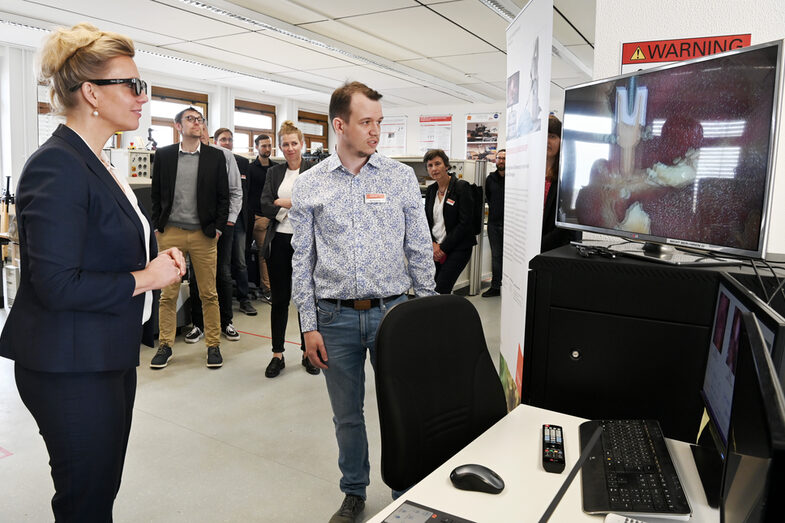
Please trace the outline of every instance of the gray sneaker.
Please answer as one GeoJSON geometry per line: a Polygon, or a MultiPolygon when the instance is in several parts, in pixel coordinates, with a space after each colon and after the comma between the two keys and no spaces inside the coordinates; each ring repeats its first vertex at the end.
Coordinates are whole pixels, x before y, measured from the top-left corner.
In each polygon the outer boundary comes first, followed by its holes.
{"type": "Polygon", "coordinates": [[[240,335],[233,326],[231,323],[224,328],[223,327],[222,331],[227,340],[232,341],[237,341],[240,339],[240,335]]]}
{"type": "Polygon", "coordinates": [[[184,338],[185,342],[191,344],[198,342],[204,336],[202,330],[198,327],[194,326],[191,331],[186,334],[184,338]]]}
{"type": "Polygon", "coordinates": [[[151,360],[150,367],[156,369],[165,368],[168,364],[172,357],[172,349],[166,345],[162,345],[158,348],[157,352],[151,360]]]}
{"type": "Polygon", "coordinates": [[[207,349],[207,367],[212,368],[220,368],[223,364],[223,360],[218,346],[214,346],[207,349]]]}
{"type": "Polygon", "coordinates": [[[243,301],[240,305],[239,310],[245,314],[250,316],[254,316],[257,315],[257,310],[251,305],[250,301],[243,301]]]}
{"type": "Polygon", "coordinates": [[[365,505],[365,501],[359,496],[347,494],[339,510],[333,515],[329,521],[329,523],[354,523],[359,515],[364,509],[365,505]]]}

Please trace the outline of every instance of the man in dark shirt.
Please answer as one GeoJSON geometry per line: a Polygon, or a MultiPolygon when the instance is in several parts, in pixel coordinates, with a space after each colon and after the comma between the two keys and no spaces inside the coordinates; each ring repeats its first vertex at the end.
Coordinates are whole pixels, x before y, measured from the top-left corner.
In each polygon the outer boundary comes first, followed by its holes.
{"type": "Polygon", "coordinates": [[[487,177],[485,186],[486,198],[489,207],[488,222],[488,237],[491,250],[492,268],[492,276],[491,287],[481,296],[486,297],[500,296],[502,272],[503,232],[504,200],[504,181],[506,162],[506,149],[500,149],[496,155],[496,170],[487,177]]]}
{"type": "MultiPolygon", "coordinates": [[[[261,134],[255,138],[255,145],[258,155],[256,159],[248,166],[248,192],[249,228],[252,232],[252,237],[256,242],[257,248],[261,249],[270,220],[262,215],[261,206],[261,197],[266,179],[267,170],[275,163],[270,160],[272,149],[272,141],[269,135],[261,134]]],[[[262,298],[270,304],[270,283],[264,253],[259,252],[259,286],[262,292],[262,298]]]]}

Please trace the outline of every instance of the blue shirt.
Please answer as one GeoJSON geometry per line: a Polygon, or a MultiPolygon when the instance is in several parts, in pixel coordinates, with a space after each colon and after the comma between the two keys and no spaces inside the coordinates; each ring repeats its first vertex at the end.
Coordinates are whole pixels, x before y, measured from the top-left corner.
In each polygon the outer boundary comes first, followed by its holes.
{"type": "Polygon", "coordinates": [[[411,167],[374,153],[356,176],[345,168],[336,153],[302,174],[295,182],[289,218],[293,227],[293,299],[299,311],[303,333],[317,329],[316,304],[317,299],[358,299],[388,297],[405,293],[412,287],[418,296],[435,295],[433,249],[418,182],[411,167]]]}

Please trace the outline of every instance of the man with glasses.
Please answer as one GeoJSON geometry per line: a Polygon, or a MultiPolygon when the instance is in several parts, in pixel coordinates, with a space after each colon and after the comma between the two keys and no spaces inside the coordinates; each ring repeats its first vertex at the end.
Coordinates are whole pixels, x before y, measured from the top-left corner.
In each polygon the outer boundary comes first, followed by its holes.
{"type": "MultiPolygon", "coordinates": [[[[220,317],[216,284],[216,256],[218,239],[228,224],[230,194],[225,158],[221,150],[211,147],[203,147],[201,141],[203,117],[197,109],[189,106],[174,117],[175,126],[181,136],[181,142],[156,150],[152,174],[152,221],[160,248],[178,247],[184,254],[188,254],[197,279],[201,282],[199,293],[202,303],[207,351],[207,367],[220,368],[223,362],[220,350],[220,317]]],[[[159,349],[149,365],[153,368],[165,368],[170,360],[177,327],[176,309],[180,286],[179,282],[162,289],[159,311],[159,349]]]]}

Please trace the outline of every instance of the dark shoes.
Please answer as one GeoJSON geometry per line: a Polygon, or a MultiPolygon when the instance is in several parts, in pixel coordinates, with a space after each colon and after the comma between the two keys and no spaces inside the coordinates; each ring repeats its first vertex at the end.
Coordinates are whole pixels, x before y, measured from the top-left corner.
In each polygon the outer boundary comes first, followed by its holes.
{"type": "Polygon", "coordinates": [[[172,348],[166,345],[161,345],[158,349],[156,355],[151,359],[150,367],[156,369],[165,368],[172,357],[172,348]]]}
{"type": "Polygon", "coordinates": [[[269,304],[272,304],[271,293],[269,290],[262,290],[260,296],[260,300],[261,300],[269,304]]]}
{"type": "Polygon", "coordinates": [[[184,342],[191,344],[198,342],[204,335],[202,330],[198,326],[193,326],[192,330],[187,333],[184,337],[184,342]]]}
{"type": "Polygon", "coordinates": [[[365,502],[361,497],[355,495],[347,494],[339,510],[333,515],[329,521],[329,523],[354,523],[359,515],[364,510],[365,502]]]}
{"type": "Polygon", "coordinates": [[[214,346],[207,349],[207,364],[206,364],[208,368],[220,368],[223,364],[223,360],[218,346],[214,346]]]}
{"type": "Polygon", "coordinates": [[[251,305],[250,301],[245,301],[241,303],[240,304],[239,310],[245,314],[250,316],[254,316],[257,315],[257,310],[251,305]]]}
{"type": "Polygon", "coordinates": [[[495,297],[500,296],[500,289],[491,287],[487,291],[482,294],[482,297],[495,297]]]}
{"type": "Polygon", "coordinates": [[[320,369],[314,366],[307,357],[303,357],[302,362],[303,367],[305,367],[305,368],[308,373],[312,375],[316,375],[320,374],[320,369]]]}
{"type": "Polygon", "coordinates": [[[222,328],[222,332],[225,338],[230,341],[238,341],[240,338],[240,334],[236,330],[230,322],[226,327],[222,328]]]}
{"type": "Polygon", "coordinates": [[[271,378],[275,377],[279,375],[281,370],[285,369],[285,363],[283,355],[280,359],[274,356],[271,360],[266,369],[265,374],[266,377],[271,378]]]}

